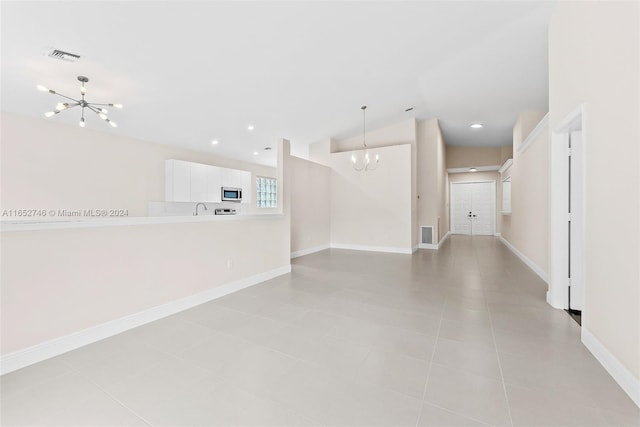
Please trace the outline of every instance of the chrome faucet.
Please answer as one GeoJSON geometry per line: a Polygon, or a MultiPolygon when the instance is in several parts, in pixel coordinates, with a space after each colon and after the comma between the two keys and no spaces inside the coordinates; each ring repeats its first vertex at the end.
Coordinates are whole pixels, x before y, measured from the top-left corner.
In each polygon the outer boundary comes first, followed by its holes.
{"type": "Polygon", "coordinates": [[[200,202],[195,205],[195,209],[194,216],[198,216],[198,208],[201,204],[203,206],[205,211],[209,209],[207,207],[204,203],[200,202]]]}

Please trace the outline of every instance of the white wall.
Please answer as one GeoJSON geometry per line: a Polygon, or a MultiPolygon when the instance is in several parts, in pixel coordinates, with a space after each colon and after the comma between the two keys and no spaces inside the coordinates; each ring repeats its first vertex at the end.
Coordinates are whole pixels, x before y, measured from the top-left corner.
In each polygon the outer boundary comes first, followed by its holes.
{"type": "Polygon", "coordinates": [[[589,344],[590,350],[601,348],[600,360],[609,360],[608,369],[619,364],[618,374],[612,373],[623,386],[631,394],[634,388],[636,403],[640,404],[640,195],[640,143],[640,64],[640,2],[607,1],[603,2],[560,2],[551,20],[549,32],[550,100],[550,127],[552,131],[568,115],[583,103],[586,124],[583,130],[585,149],[585,298],[583,314],[583,330],[598,341],[600,345],[589,344]]]}
{"type": "MultiPolygon", "coordinates": [[[[449,231],[449,223],[446,202],[447,189],[446,154],[446,146],[437,119],[417,122],[417,174],[418,198],[417,202],[418,208],[418,226],[428,226],[434,226],[434,234],[437,242],[449,231]]],[[[414,231],[417,237],[420,231],[418,227],[414,231]]]]}
{"type": "Polygon", "coordinates": [[[330,218],[331,212],[330,208],[331,202],[330,186],[331,178],[331,169],[319,164],[292,156],[291,161],[291,253],[299,253],[316,248],[328,247],[330,243],[330,218]]]}
{"type": "Polygon", "coordinates": [[[457,168],[500,165],[504,162],[502,159],[502,147],[470,147],[448,146],[446,148],[446,161],[447,168],[457,168]]]}
{"type": "Polygon", "coordinates": [[[244,278],[289,265],[288,218],[281,216],[276,218],[199,223],[167,224],[38,231],[3,232],[1,246],[1,282],[2,355],[10,353],[95,326],[244,278]],[[232,267],[226,265],[231,259],[232,267]]]}
{"type": "MultiPolygon", "coordinates": [[[[525,151],[514,149],[512,166],[503,172],[501,179],[511,177],[511,195],[512,215],[497,214],[502,237],[506,240],[538,267],[538,271],[548,275],[549,239],[549,152],[550,136],[548,126],[544,126],[543,130],[534,139],[525,151]]],[[[531,114],[527,113],[520,115],[514,129],[514,147],[520,147],[535,125],[525,123],[531,114]]],[[[532,116],[540,118],[545,114],[537,113],[532,116]]],[[[502,209],[500,203],[498,213],[502,209]]]]}
{"type": "MultiPolygon", "coordinates": [[[[409,144],[411,148],[411,229],[415,231],[411,235],[412,243],[412,247],[416,247],[418,243],[418,172],[420,168],[418,164],[417,146],[418,124],[415,118],[411,118],[403,121],[376,129],[368,130],[366,134],[366,142],[368,147],[380,147],[409,144]]],[[[358,134],[352,137],[341,139],[330,139],[329,144],[330,152],[335,153],[354,150],[358,150],[363,148],[363,134],[358,134]]],[[[431,159],[432,163],[424,166],[431,169],[435,167],[435,157],[431,159]]]]}
{"type": "Polygon", "coordinates": [[[352,152],[331,153],[331,241],[333,245],[379,248],[383,250],[411,253],[412,247],[411,171],[412,157],[411,145],[402,145],[376,148],[370,151],[374,154],[380,154],[381,161],[376,171],[358,172],[353,169],[350,159],[352,152]]]}

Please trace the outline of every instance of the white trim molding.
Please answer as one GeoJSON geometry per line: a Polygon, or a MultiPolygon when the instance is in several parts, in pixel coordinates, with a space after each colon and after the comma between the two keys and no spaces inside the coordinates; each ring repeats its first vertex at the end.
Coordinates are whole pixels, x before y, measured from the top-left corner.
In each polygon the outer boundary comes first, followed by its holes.
{"type": "Polygon", "coordinates": [[[339,249],[356,250],[360,251],[383,252],[388,253],[411,254],[413,253],[413,248],[411,247],[404,248],[400,247],[386,247],[376,246],[360,245],[356,245],[336,243],[331,243],[331,248],[339,249]]]}
{"type": "Polygon", "coordinates": [[[425,244],[419,243],[418,248],[422,249],[426,249],[439,250],[439,249],[443,244],[450,234],[449,230],[441,239],[437,244],[425,244]]]}
{"type": "Polygon", "coordinates": [[[568,136],[571,131],[581,129],[583,133],[582,138],[584,148],[587,138],[585,104],[580,104],[556,126],[551,130],[551,141],[549,149],[549,227],[549,290],[547,296],[547,301],[552,307],[564,309],[568,308],[568,267],[569,261],[567,248],[569,247],[568,236],[567,201],[569,197],[568,182],[568,136]]]}
{"type": "Polygon", "coordinates": [[[530,259],[521,252],[503,237],[499,236],[500,241],[508,248],[522,261],[533,271],[546,283],[548,283],[548,277],[547,273],[538,266],[530,259]]]}
{"type": "Polygon", "coordinates": [[[640,379],[635,377],[613,354],[611,354],[603,344],[583,325],[581,331],[581,341],[634,402],[640,408],[640,379]]]}
{"type": "Polygon", "coordinates": [[[324,244],[326,245],[322,245],[314,247],[303,249],[297,251],[291,252],[290,258],[292,259],[324,250],[331,248],[330,244],[324,244]]]}
{"type": "Polygon", "coordinates": [[[542,134],[544,130],[548,130],[549,118],[549,113],[547,113],[540,121],[521,144],[518,148],[518,153],[522,153],[526,151],[533,142],[537,140],[538,136],[542,134]]]}
{"type": "Polygon", "coordinates": [[[499,170],[501,166],[499,165],[493,165],[489,166],[472,166],[461,168],[448,168],[447,171],[449,173],[474,173],[469,170],[472,168],[477,170],[474,172],[478,172],[499,171],[499,170]]]}
{"type": "Polygon", "coordinates": [[[510,158],[506,160],[500,168],[499,171],[501,174],[505,172],[508,168],[512,166],[513,162],[513,158],[510,158]]]}
{"type": "Polygon", "coordinates": [[[104,339],[134,328],[166,317],[273,278],[291,272],[291,264],[284,266],[235,281],[186,297],[158,306],[104,323],[20,350],[0,356],[0,374],[5,374],[104,339]]]}

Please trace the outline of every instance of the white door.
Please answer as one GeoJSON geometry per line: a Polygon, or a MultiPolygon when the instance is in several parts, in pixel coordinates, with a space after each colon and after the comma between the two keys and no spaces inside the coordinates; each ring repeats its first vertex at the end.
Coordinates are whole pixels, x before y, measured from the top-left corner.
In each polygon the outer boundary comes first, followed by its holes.
{"type": "Polygon", "coordinates": [[[582,198],[583,190],[583,170],[582,131],[570,131],[569,138],[569,211],[569,240],[568,256],[569,260],[569,297],[568,306],[570,310],[575,310],[582,311],[584,300],[583,251],[583,202],[582,198]]]}
{"type": "Polygon", "coordinates": [[[471,220],[472,210],[472,188],[471,184],[451,184],[451,215],[452,233],[457,234],[472,234],[471,220]]]}
{"type": "Polygon", "coordinates": [[[456,234],[479,235],[493,235],[495,230],[495,182],[470,182],[466,183],[451,183],[451,215],[452,233],[456,234]]]}

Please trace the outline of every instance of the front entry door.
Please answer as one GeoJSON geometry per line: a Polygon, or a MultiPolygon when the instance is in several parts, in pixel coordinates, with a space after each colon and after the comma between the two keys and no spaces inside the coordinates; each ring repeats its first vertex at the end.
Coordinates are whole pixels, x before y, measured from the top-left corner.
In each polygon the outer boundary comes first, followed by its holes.
{"type": "Polygon", "coordinates": [[[451,183],[451,215],[452,233],[456,234],[479,235],[493,235],[495,231],[495,182],[467,182],[463,183],[451,183]]]}

